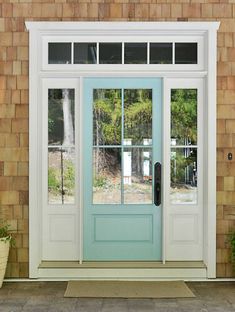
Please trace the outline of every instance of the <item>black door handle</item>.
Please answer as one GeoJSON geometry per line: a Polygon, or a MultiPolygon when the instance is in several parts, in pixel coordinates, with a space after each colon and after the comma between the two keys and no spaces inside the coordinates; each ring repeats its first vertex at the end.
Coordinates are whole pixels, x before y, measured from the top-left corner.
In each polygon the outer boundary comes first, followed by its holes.
{"type": "Polygon", "coordinates": [[[154,203],[157,207],[158,206],[161,204],[161,164],[158,162],[156,162],[154,166],[154,203]]]}

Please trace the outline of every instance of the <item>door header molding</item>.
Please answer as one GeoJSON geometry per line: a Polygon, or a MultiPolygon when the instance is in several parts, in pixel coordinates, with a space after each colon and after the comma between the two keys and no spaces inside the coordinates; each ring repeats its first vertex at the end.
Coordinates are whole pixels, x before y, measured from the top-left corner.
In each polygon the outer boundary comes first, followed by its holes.
{"type": "Polygon", "coordinates": [[[88,31],[97,32],[101,32],[126,31],[130,32],[138,31],[138,36],[142,33],[148,32],[148,34],[152,31],[158,31],[171,32],[186,31],[199,31],[218,30],[220,23],[215,21],[209,22],[149,22],[38,22],[26,21],[26,27],[29,31],[33,30],[48,31],[63,31],[67,30],[72,31],[88,31]]]}

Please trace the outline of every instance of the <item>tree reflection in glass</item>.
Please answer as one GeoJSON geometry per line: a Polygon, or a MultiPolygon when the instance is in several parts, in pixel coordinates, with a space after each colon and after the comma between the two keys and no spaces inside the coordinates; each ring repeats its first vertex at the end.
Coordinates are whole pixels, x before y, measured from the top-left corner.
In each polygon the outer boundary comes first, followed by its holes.
{"type": "Polygon", "coordinates": [[[152,103],[152,89],[95,89],[93,92],[93,204],[132,204],[137,203],[148,204],[152,204],[152,103]],[[139,145],[144,147],[133,147],[139,145]]]}
{"type": "Polygon", "coordinates": [[[130,140],[130,145],[149,145],[145,142],[151,144],[152,134],[152,90],[148,89],[125,89],[124,92],[124,140],[130,140]]]}
{"type": "Polygon", "coordinates": [[[93,145],[116,145],[121,144],[121,117],[122,113],[121,100],[121,89],[95,89],[93,93],[93,145]]]}
{"type": "Polygon", "coordinates": [[[93,204],[121,204],[121,148],[104,148],[94,147],[93,150],[93,204]]]}
{"type": "Polygon", "coordinates": [[[193,145],[197,144],[197,89],[172,89],[171,92],[171,145],[193,145]]]}
{"type": "Polygon", "coordinates": [[[48,202],[51,204],[73,204],[75,201],[75,148],[65,148],[61,147],[61,148],[55,147],[57,148],[48,148],[48,202]]]}
{"type": "Polygon", "coordinates": [[[125,148],[123,154],[123,174],[124,196],[124,204],[152,204],[152,152],[150,148],[125,148]]]}
{"type": "Polygon", "coordinates": [[[171,148],[171,184],[170,197],[171,203],[177,204],[182,203],[195,203],[196,205],[197,199],[197,148],[171,148]]]}
{"type": "Polygon", "coordinates": [[[48,92],[48,200],[49,204],[71,204],[75,202],[75,151],[74,144],[75,146],[74,123],[74,89],[69,89],[65,88],[63,89],[49,89],[48,92]]]}
{"type": "Polygon", "coordinates": [[[173,204],[187,203],[196,204],[197,202],[197,89],[172,89],[171,92],[171,180],[170,199],[173,204]]]}
{"type": "Polygon", "coordinates": [[[48,92],[48,145],[59,145],[70,146],[74,144],[74,89],[49,89],[48,92]]]}

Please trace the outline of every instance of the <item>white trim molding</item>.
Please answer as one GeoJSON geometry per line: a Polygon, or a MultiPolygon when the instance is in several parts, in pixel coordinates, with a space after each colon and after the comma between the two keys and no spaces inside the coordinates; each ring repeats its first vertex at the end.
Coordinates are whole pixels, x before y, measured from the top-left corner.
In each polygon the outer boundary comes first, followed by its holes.
{"type": "MultiPolygon", "coordinates": [[[[54,279],[73,278],[81,278],[86,279],[93,278],[116,279],[120,277],[124,279],[163,279],[178,278],[193,279],[216,278],[216,143],[215,139],[216,127],[216,35],[220,22],[57,22],[37,22],[27,21],[26,26],[30,33],[29,62],[29,158],[29,246],[30,278],[50,278],[54,279]],[[164,266],[167,260],[176,261],[169,251],[168,240],[169,223],[167,219],[169,214],[169,167],[169,146],[163,147],[163,170],[164,180],[163,205],[166,210],[163,211],[163,267],[150,270],[143,268],[139,270],[118,268],[114,270],[109,268],[95,269],[78,268],[74,269],[44,268],[40,267],[43,252],[43,212],[46,216],[42,195],[44,190],[42,172],[44,159],[42,154],[43,138],[42,127],[43,123],[42,100],[43,102],[42,91],[46,81],[52,82],[64,79],[67,86],[70,80],[77,82],[76,89],[76,94],[79,105],[80,115],[77,125],[82,129],[82,98],[83,77],[161,77],[163,84],[163,119],[165,123],[163,130],[163,142],[169,142],[169,88],[175,84],[178,88],[182,80],[182,89],[186,85],[200,88],[201,113],[199,122],[204,133],[200,133],[202,147],[199,161],[203,163],[201,173],[203,195],[200,200],[197,220],[201,221],[201,237],[202,247],[200,255],[193,260],[202,261],[206,266],[199,268],[186,268],[174,269],[164,266]],[[122,64],[71,64],[52,64],[48,64],[48,42],[58,42],[58,40],[62,42],[122,42],[122,52],[125,42],[146,42],[148,47],[150,42],[198,42],[197,54],[198,58],[198,64],[129,64],[125,64],[122,56],[122,64]]],[[[83,202],[80,195],[76,223],[80,226],[76,230],[80,243],[77,247],[78,262],[82,267],[82,238],[83,234],[82,211],[83,202]]],[[[77,174],[82,175],[82,159],[80,158],[77,165],[77,174]]],[[[79,138],[80,150],[85,143],[81,141],[81,131],[77,129],[79,138]]]]}
{"type": "Polygon", "coordinates": [[[217,31],[221,22],[204,22],[200,21],[196,22],[66,22],[38,22],[26,21],[27,30],[31,30],[48,31],[56,32],[75,31],[73,32],[82,31],[90,31],[93,35],[95,31],[98,34],[109,33],[114,31],[123,33],[127,36],[126,31],[129,33],[134,32],[138,35],[147,32],[148,34],[157,32],[171,32],[171,34],[179,33],[177,31],[182,31],[183,33],[198,32],[217,31]]]}
{"type": "Polygon", "coordinates": [[[216,156],[216,106],[216,81],[217,73],[216,66],[217,54],[216,50],[217,44],[217,35],[216,30],[208,32],[208,37],[207,41],[208,49],[207,57],[208,67],[208,72],[206,84],[207,90],[205,97],[207,105],[206,106],[207,110],[205,116],[204,123],[207,125],[205,143],[207,147],[204,155],[205,161],[204,179],[205,185],[207,191],[204,197],[204,205],[208,208],[204,212],[204,232],[207,238],[204,252],[205,256],[205,263],[207,264],[208,272],[208,278],[216,278],[216,257],[216,156]]]}

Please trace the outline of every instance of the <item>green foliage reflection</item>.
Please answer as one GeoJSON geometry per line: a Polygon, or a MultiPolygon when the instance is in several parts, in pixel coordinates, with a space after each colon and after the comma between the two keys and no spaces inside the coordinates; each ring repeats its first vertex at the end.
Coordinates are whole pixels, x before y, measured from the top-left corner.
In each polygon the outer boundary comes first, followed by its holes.
{"type": "Polygon", "coordinates": [[[116,145],[121,143],[121,114],[122,116],[121,107],[121,90],[109,89],[94,89],[93,124],[93,141],[94,145],[104,144],[107,145],[116,145]]]}
{"type": "Polygon", "coordinates": [[[53,197],[58,198],[58,201],[62,196],[63,195],[72,196],[74,195],[75,183],[75,167],[72,161],[70,160],[64,160],[63,163],[63,167],[62,169],[61,164],[56,166],[50,167],[48,169],[48,188],[49,192],[53,197]]]}
{"type": "Polygon", "coordinates": [[[171,138],[175,138],[177,140],[177,144],[187,145],[192,144],[197,144],[197,89],[173,89],[171,92],[171,138]]]}
{"type": "Polygon", "coordinates": [[[124,91],[124,116],[125,120],[124,127],[124,137],[132,140],[132,144],[143,144],[143,139],[152,139],[152,90],[146,89],[137,89],[131,90],[129,89],[124,91]]]}
{"type": "Polygon", "coordinates": [[[178,187],[187,185],[196,186],[197,182],[196,172],[197,150],[195,149],[186,148],[184,149],[174,149],[171,153],[171,186],[174,187],[178,187]]]}
{"type": "MultiPolygon", "coordinates": [[[[121,89],[96,89],[93,94],[94,98],[93,109],[93,145],[121,145],[122,112],[121,89]]],[[[143,139],[152,139],[152,90],[146,89],[124,89],[124,138],[131,139],[133,144],[143,144],[143,139]]]]}

